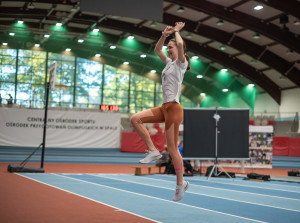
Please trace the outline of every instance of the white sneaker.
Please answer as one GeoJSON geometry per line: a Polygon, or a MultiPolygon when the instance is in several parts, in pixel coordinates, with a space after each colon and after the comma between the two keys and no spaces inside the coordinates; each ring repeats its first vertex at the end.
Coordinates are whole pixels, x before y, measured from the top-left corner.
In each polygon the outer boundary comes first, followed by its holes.
{"type": "Polygon", "coordinates": [[[156,151],[148,151],[148,152],[145,158],[139,161],[141,163],[146,164],[144,163],[149,163],[156,160],[160,159],[162,156],[158,150],[154,150],[156,151]]]}
{"type": "Polygon", "coordinates": [[[173,196],[173,201],[177,201],[181,200],[184,196],[184,192],[188,189],[189,185],[189,182],[188,181],[184,181],[182,185],[180,186],[177,185],[176,187],[176,191],[174,197],[173,196]]]}

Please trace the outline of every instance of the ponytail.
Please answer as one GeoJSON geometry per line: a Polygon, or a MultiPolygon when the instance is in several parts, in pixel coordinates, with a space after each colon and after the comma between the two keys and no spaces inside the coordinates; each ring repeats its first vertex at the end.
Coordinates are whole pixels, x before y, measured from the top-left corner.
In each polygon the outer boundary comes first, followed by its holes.
{"type": "Polygon", "coordinates": [[[186,70],[190,70],[191,69],[191,65],[190,58],[185,52],[185,57],[188,62],[188,65],[186,70]]]}

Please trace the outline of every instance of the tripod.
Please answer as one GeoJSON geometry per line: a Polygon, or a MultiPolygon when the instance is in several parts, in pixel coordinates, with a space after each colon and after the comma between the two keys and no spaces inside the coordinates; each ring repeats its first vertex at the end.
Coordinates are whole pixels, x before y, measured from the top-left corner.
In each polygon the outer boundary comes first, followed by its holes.
{"type": "Polygon", "coordinates": [[[212,169],[207,180],[209,181],[213,173],[215,175],[213,176],[218,176],[222,174],[224,172],[228,177],[233,179],[224,169],[221,165],[218,164],[218,133],[219,135],[220,131],[218,131],[218,123],[221,117],[218,113],[217,106],[216,108],[216,112],[213,117],[216,121],[216,130],[215,132],[216,136],[215,153],[215,161],[212,169]],[[218,169],[219,167],[222,171],[218,173],[218,169]]]}

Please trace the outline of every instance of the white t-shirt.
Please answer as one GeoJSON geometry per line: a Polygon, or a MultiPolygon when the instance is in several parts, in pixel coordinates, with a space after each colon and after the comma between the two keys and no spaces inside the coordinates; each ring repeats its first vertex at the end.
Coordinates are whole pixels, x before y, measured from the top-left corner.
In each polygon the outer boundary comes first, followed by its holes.
{"type": "Polygon", "coordinates": [[[163,99],[163,103],[165,103],[175,101],[179,104],[179,100],[181,92],[181,86],[184,76],[184,74],[187,68],[188,64],[188,63],[185,57],[185,61],[182,64],[178,57],[175,61],[173,61],[169,58],[168,57],[166,61],[166,65],[162,73],[162,83],[163,99]]]}

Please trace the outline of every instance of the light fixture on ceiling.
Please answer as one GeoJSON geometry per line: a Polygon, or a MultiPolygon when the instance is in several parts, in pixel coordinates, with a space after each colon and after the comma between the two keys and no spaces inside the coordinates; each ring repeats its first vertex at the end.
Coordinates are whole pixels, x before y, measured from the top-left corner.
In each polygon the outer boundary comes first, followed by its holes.
{"type": "Polygon", "coordinates": [[[297,26],[300,25],[300,21],[298,20],[296,20],[292,23],[297,26]]]}
{"type": "Polygon", "coordinates": [[[154,21],[150,23],[150,27],[156,27],[157,25],[154,21]]]}
{"type": "Polygon", "coordinates": [[[129,62],[126,61],[122,63],[125,65],[129,65],[129,62]]]}
{"type": "Polygon", "coordinates": [[[83,43],[85,41],[82,39],[78,39],[78,43],[83,43]]]}
{"type": "Polygon", "coordinates": [[[134,39],[135,37],[133,35],[129,35],[128,38],[130,40],[134,39]]]}
{"type": "Polygon", "coordinates": [[[141,54],[140,57],[142,58],[146,58],[148,56],[145,54],[141,54]]]}
{"type": "Polygon", "coordinates": [[[96,57],[101,57],[101,54],[95,54],[96,57]]]}
{"type": "Polygon", "coordinates": [[[256,85],[254,84],[248,84],[249,87],[254,87],[256,85]]]}
{"type": "Polygon", "coordinates": [[[223,92],[228,92],[230,90],[226,89],[222,89],[223,92]]]}
{"type": "Polygon", "coordinates": [[[189,33],[185,36],[187,39],[191,39],[193,37],[191,33],[189,33]]]}
{"type": "Polygon", "coordinates": [[[65,51],[70,52],[72,50],[70,48],[66,48],[65,51]]]}
{"type": "Polygon", "coordinates": [[[111,47],[110,45],[110,49],[116,49],[116,46],[112,45],[111,47]]]}
{"type": "Polygon", "coordinates": [[[290,55],[291,54],[295,52],[291,49],[289,49],[286,51],[286,55],[290,55]]]}
{"type": "Polygon", "coordinates": [[[31,1],[27,7],[29,9],[34,9],[35,7],[33,3],[31,1]]]}
{"type": "Polygon", "coordinates": [[[95,28],[94,27],[93,32],[99,32],[99,28],[95,28]]]}
{"type": "Polygon", "coordinates": [[[2,45],[7,46],[8,44],[9,43],[3,42],[2,45]]]}
{"type": "Polygon", "coordinates": [[[177,9],[177,12],[182,13],[183,13],[185,9],[183,8],[185,7],[181,6],[177,9]]]}
{"type": "Polygon", "coordinates": [[[200,58],[199,57],[195,55],[196,56],[192,56],[192,59],[196,60],[196,59],[200,58]]]}
{"type": "Polygon", "coordinates": [[[199,79],[203,78],[203,75],[197,75],[196,77],[199,79]]]}
{"type": "Polygon", "coordinates": [[[206,94],[204,93],[200,93],[200,96],[206,96],[206,94]]]}
{"type": "Polygon", "coordinates": [[[56,25],[57,26],[59,27],[63,25],[62,24],[61,22],[57,22],[56,25]]]}
{"type": "Polygon", "coordinates": [[[257,60],[253,59],[249,62],[252,64],[257,64],[257,60]]]}
{"type": "Polygon", "coordinates": [[[40,47],[40,44],[36,43],[34,46],[36,47],[40,47]]]}
{"type": "Polygon", "coordinates": [[[76,6],[75,4],[71,9],[70,11],[73,12],[75,12],[78,8],[77,4],[76,6]]]}
{"type": "Polygon", "coordinates": [[[222,26],[224,24],[223,19],[219,19],[217,23],[215,24],[218,26],[222,26]]]}
{"type": "Polygon", "coordinates": [[[289,24],[289,17],[286,15],[282,15],[280,18],[280,24],[283,24],[282,28],[280,29],[284,32],[288,32],[289,30],[289,29],[286,25],[288,22],[289,24]]]}
{"type": "Polygon", "coordinates": [[[153,73],[156,73],[156,70],[152,70],[149,72],[153,73]]]}
{"type": "Polygon", "coordinates": [[[51,36],[49,34],[45,34],[44,36],[45,38],[49,38],[51,36]]]}
{"type": "Polygon", "coordinates": [[[253,9],[258,11],[264,8],[262,4],[257,4],[253,9]]]}
{"type": "Polygon", "coordinates": [[[260,34],[258,33],[255,34],[251,37],[254,39],[259,39],[260,38],[260,34]]]}
{"type": "Polygon", "coordinates": [[[15,33],[12,32],[8,34],[11,36],[15,36],[15,33]]]}
{"type": "Polygon", "coordinates": [[[227,49],[226,48],[224,45],[222,45],[218,48],[223,51],[227,49]]]}
{"type": "Polygon", "coordinates": [[[17,23],[19,24],[23,24],[25,22],[21,19],[18,19],[17,23]]]}
{"type": "Polygon", "coordinates": [[[229,70],[225,68],[224,68],[220,70],[223,72],[227,72],[229,70]]]}

